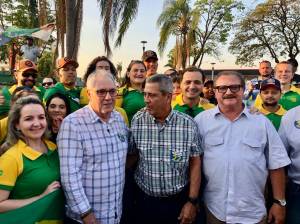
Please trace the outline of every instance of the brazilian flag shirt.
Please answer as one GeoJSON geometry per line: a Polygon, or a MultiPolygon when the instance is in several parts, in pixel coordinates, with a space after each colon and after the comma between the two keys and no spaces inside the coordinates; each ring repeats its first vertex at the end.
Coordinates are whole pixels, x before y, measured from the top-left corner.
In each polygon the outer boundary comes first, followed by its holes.
{"type": "Polygon", "coordinates": [[[266,116],[272,123],[277,131],[279,130],[280,125],[282,117],[286,112],[286,111],[280,104],[280,107],[275,113],[267,111],[261,104],[261,106],[257,108],[260,112],[266,116]]]}

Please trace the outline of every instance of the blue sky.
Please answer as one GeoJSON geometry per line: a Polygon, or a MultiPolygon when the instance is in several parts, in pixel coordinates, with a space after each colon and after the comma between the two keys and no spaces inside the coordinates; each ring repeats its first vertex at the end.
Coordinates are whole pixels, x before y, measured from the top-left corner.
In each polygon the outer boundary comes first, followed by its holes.
{"type": "MultiPolygon", "coordinates": [[[[162,10],[164,1],[162,0],[140,0],[138,14],[126,34],[120,48],[113,49],[113,53],[112,60],[114,64],[122,61],[123,69],[123,74],[129,62],[133,59],[140,59],[142,54],[142,47],[141,40],[145,40],[149,43],[146,44],[146,49],[151,49],[157,51],[157,45],[159,38],[159,29],[156,24],[157,19],[162,10]]],[[[99,7],[96,0],[84,1],[83,24],[81,36],[81,41],[78,58],[80,66],[78,70],[79,76],[82,76],[85,71],[88,64],[94,57],[101,55],[105,55],[102,38],[102,31],[99,7]]],[[[234,68],[240,68],[240,66],[235,65],[235,57],[227,52],[227,46],[225,46],[221,49],[222,53],[221,61],[211,58],[205,56],[202,69],[211,69],[211,62],[216,62],[215,69],[234,68]]],[[[163,66],[167,63],[167,54],[174,45],[175,41],[172,37],[169,41],[164,54],[159,61],[159,72],[162,72],[167,69],[163,66]]],[[[253,7],[258,3],[263,1],[260,0],[244,0],[246,7],[253,7]]]]}

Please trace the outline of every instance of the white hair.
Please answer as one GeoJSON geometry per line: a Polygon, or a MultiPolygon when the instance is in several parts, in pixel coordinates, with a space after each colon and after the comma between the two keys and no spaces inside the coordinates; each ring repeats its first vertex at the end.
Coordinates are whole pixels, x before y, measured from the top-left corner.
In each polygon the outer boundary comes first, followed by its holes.
{"type": "Polygon", "coordinates": [[[100,69],[102,70],[96,70],[89,75],[87,79],[86,85],[87,89],[91,89],[94,88],[96,80],[96,79],[100,78],[98,79],[108,79],[112,80],[115,85],[115,80],[112,74],[111,73],[111,72],[104,70],[100,69]]]}

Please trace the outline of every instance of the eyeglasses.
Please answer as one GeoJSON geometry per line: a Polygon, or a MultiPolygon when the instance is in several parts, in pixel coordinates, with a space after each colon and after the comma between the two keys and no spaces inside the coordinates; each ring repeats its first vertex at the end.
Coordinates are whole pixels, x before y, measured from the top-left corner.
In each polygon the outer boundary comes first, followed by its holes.
{"type": "Polygon", "coordinates": [[[53,82],[46,82],[42,83],[42,86],[47,86],[45,85],[49,86],[53,84],[53,82]]]}
{"type": "Polygon", "coordinates": [[[106,97],[106,96],[108,92],[111,97],[115,97],[117,94],[117,90],[115,89],[108,89],[110,90],[102,89],[98,89],[100,90],[96,90],[97,96],[102,97],[106,97]]]}
{"type": "Polygon", "coordinates": [[[218,90],[219,93],[226,93],[229,88],[232,93],[236,93],[240,90],[241,86],[242,85],[231,85],[227,86],[223,85],[225,86],[215,86],[214,88],[218,90]]]}
{"type": "Polygon", "coordinates": [[[37,79],[37,73],[24,73],[21,75],[25,78],[27,78],[31,76],[31,77],[35,79],[36,77],[37,79]]]}

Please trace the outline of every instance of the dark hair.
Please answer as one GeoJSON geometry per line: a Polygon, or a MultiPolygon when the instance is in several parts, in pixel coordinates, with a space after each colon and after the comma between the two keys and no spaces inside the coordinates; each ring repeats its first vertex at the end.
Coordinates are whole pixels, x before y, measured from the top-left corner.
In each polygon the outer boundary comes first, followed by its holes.
{"type": "Polygon", "coordinates": [[[95,58],[90,62],[90,64],[88,66],[83,79],[86,84],[87,79],[90,74],[96,70],[96,64],[100,61],[105,61],[109,63],[110,67],[110,71],[111,73],[114,77],[115,79],[117,76],[117,71],[114,65],[113,64],[107,57],[103,56],[99,56],[95,58]]]}
{"type": "Polygon", "coordinates": [[[71,112],[70,103],[68,98],[64,95],[58,92],[59,93],[56,93],[50,96],[46,102],[46,109],[48,112],[48,108],[52,100],[52,99],[57,98],[59,98],[63,100],[66,106],[66,115],[69,115],[71,112]]]}
{"type": "Polygon", "coordinates": [[[201,74],[202,78],[202,83],[204,83],[205,79],[205,77],[202,70],[201,69],[194,66],[190,66],[192,67],[189,67],[183,70],[183,73],[182,78],[183,78],[185,73],[188,72],[199,72],[201,74]]]}
{"type": "Polygon", "coordinates": [[[266,60],[263,60],[259,62],[259,65],[266,63],[270,65],[271,66],[272,66],[270,61],[266,60]]]}
{"type": "Polygon", "coordinates": [[[297,68],[298,67],[298,63],[296,59],[295,58],[291,58],[287,60],[291,65],[294,65],[292,66],[297,68]]]}
{"type": "MultiPolygon", "coordinates": [[[[0,155],[1,155],[7,150],[18,142],[19,139],[25,141],[25,138],[22,132],[17,130],[16,125],[20,122],[21,112],[24,106],[31,104],[40,105],[44,110],[46,118],[47,123],[48,123],[48,119],[47,114],[45,108],[43,104],[39,99],[31,97],[32,96],[26,96],[18,99],[12,106],[9,112],[8,119],[8,131],[7,136],[5,142],[1,145],[0,150],[0,155]]],[[[43,133],[43,138],[48,138],[49,134],[49,131],[47,127],[46,130],[44,134],[43,133]]]]}
{"type": "Polygon", "coordinates": [[[36,91],[33,90],[33,89],[26,86],[20,86],[18,87],[13,91],[10,102],[11,104],[11,105],[15,103],[19,98],[30,95],[34,95],[38,96],[36,92],[36,91]]]}
{"type": "Polygon", "coordinates": [[[131,86],[130,79],[127,74],[131,71],[132,66],[136,64],[142,64],[144,66],[145,70],[146,73],[146,67],[144,63],[142,62],[144,61],[138,60],[132,60],[128,66],[126,70],[125,78],[122,83],[121,86],[131,87],[129,86],[131,86]]]}
{"type": "Polygon", "coordinates": [[[172,83],[176,83],[180,84],[182,80],[182,78],[178,75],[174,76],[172,78],[172,83]]]}
{"type": "Polygon", "coordinates": [[[243,89],[245,89],[245,80],[241,73],[234,71],[230,71],[231,70],[227,71],[222,71],[218,73],[214,79],[214,84],[216,84],[217,80],[222,76],[233,76],[237,77],[240,81],[240,83],[243,89]]]}

